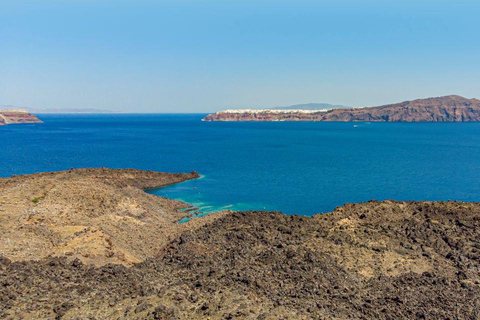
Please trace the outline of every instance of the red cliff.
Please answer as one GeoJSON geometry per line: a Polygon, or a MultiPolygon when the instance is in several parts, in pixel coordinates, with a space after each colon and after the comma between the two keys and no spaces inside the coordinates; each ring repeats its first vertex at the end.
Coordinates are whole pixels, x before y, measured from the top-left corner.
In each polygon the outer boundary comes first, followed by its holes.
{"type": "Polygon", "coordinates": [[[43,122],[34,115],[28,112],[19,110],[8,110],[6,111],[0,111],[0,126],[3,125],[12,124],[33,123],[41,123],[43,122]]]}

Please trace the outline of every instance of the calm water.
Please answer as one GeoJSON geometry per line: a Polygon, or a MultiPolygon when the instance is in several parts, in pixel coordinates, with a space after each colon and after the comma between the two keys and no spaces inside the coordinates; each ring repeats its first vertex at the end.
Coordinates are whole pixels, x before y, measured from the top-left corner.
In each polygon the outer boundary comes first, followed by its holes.
{"type": "Polygon", "coordinates": [[[480,123],[453,124],[449,123],[294,123],[290,122],[242,123],[200,122],[203,115],[42,115],[45,124],[0,126],[0,176],[66,169],[74,167],[92,167],[133,168],[174,172],[198,171],[204,178],[153,191],[158,195],[182,200],[196,205],[206,212],[221,208],[242,209],[264,209],[309,215],[320,212],[327,212],[345,203],[366,201],[371,199],[426,200],[447,200],[480,201],[480,123]]]}

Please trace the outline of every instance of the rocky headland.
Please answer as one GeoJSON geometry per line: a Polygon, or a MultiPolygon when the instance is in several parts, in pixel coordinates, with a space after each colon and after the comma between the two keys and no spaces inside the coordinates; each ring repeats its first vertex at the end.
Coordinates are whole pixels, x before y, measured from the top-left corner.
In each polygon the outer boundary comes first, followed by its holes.
{"type": "Polygon", "coordinates": [[[0,110],[0,125],[15,124],[37,123],[41,123],[43,122],[34,115],[26,111],[20,110],[6,110],[4,111],[0,110]]]}
{"type": "Polygon", "coordinates": [[[379,122],[475,122],[480,121],[480,100],[476,99],[469,99],[453,95],[442,97],[414,100],[400,103],[375,107],[333,109],[321,110],[227,110],[208,115],[202,120],[206,121],[330,121],[349,122],[356,121],[379,122]]]}
{"type": "Polygon", "coordinates": [[[343,205],[332,212],[311,217],[289,216],[276,212],[224,212],[178,224],[178,220],[187,214],[177,211],[186,204],[144,193],[142,189],[161,186],[194,178],[198,174],[171,174],[131,170],[83,169],[62,172],[17,176],[0,180],[0,288],[0,318],[23,319],[480,319],[480,203],[371,201],[366,203],[343,205]]]}
{"type": "Polygon", "coordinates": [[[103,265],[110,262],[131,265],[154,255],[189,226],[209,219],[195,219],[192,223],[178,224],[179,220],[188,216],[188,213],[181,213],[177,210],[188,206],[184,203],[144,193],[143,189],[160,187],[200,177],[196,172],[185,174],[174,174],[135,170],[116,170],[99,168],[97,169],[79,169],[60,172],[50,172],[4,178],[0,178],[0,254],[13,261],[37,260],[48,257],[67,257],[71,260],[78,259],[88,264],[103,265]]]}

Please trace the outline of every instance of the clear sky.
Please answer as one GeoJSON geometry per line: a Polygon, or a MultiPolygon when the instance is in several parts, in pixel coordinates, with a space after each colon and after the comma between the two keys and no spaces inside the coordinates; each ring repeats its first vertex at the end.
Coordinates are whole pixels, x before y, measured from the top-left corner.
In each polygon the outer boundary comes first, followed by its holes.
{"type": "Polygon", "coordinates": [[[196,1],[98,0],[42,1],[0,0],[0,105],[39,108],[90,108],[137,112],[209,112],[227,108],[261,108],[312,102],[365,106],[385,104],[418,98],[454,94],[480,98],[480,1],[408,1],[361,1],[251,0],[196,1]]]}

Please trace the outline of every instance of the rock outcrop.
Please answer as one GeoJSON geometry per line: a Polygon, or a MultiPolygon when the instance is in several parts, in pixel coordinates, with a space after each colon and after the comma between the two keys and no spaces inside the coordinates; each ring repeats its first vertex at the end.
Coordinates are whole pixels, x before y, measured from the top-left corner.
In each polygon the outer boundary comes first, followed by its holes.
{"type": "Polygon", "coordinates": [[[36,260],[48,257],[66,257],[70,260],[79,259],[84,262],[99,266],[108,263],[116,263],[131,265],[153,256],[168,243],[185,230],[213,218],[195,219],[190,223],[178,224],[177,222],[188,215],[177,210],[188,206],[184,203],[147,194],[142,189],[164,186],[200,177],[196,172],[185,174],[174,174],[135,170],[100,169],[79,169],[60,172],[41,173],[0,179],[0,255],[14,261],[36,260]]]}
{"type": "Polygon", "coordinates": [[[8,111],[10,110],[2,111],[0,109],[0,125],[14,124],[37,123],[41,123],[43,122],[34,115],[26,111],[18,110],[14,110],[8,111]]]}
{"type": "Polygon", "coordinates": [[[453,95],[442,97],[416,100],[376,107],[333,109],[325,111],[311,112],[267,112],[263,111],[255,112],[246,112],[242,111],[234,112],[230,111],[228,112],[222,111],[206,116],[203,121],[339,121],[344,122],[357,121],[380,122],[475,122],[480,121],[480,100],[476,99],[468,99],[458,96],[453,95]]]}
{"type": "Polygon", "coordinates": [[[0,181],[2,199],[0,253],[10,258],[0,258],[0,318],[15,319],[357,319],[479,319],[480,312],[480,203],[371,201],[366,203],[345,205],[332,212],[311,217],[289,216],[276,212],[236,212],[210,216],[207,220],[193,219],[191,224],[175,224],[181,214],[174,211],[181,203],[144,194],[140,188],[161,185],[195,177],[195,173],[183,175],[97,169],[16,177],[0,181]],[[107,266],[81,256],[85,246],[103,247],[103,242],[92,236],[100,231],[109,237],[114,257],[121,250],[142,261],[131,266],[120,258],[112,258],[107,266]],[[97,232],[85,231],[84,226],[96,226],[97,232]],[[32,195],[45,197],[32,204],[32,195]],[[76,259],[66,253],[72,250],[76,259]]]}

